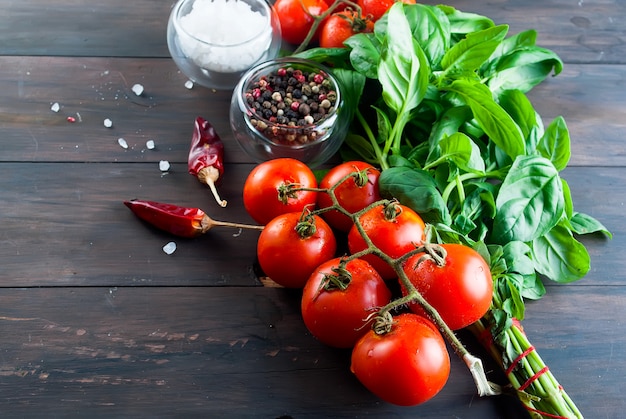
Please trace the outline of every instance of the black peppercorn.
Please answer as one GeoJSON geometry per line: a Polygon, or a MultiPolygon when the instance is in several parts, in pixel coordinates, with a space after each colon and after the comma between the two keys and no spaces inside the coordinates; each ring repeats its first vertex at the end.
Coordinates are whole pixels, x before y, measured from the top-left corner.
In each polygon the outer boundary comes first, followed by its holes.
{"type": "Polygon", "coordinates": [[[313,141],[326,133],[317,126],[334,108],[337,100],[336,88],[325,73],[304,71],[296,68],[280,68],[274,72],[261,77],[244,92],[246,103],[256,115],[249,120],[257,130],[274,142],[290,144],[301,144],[313,141]]]}

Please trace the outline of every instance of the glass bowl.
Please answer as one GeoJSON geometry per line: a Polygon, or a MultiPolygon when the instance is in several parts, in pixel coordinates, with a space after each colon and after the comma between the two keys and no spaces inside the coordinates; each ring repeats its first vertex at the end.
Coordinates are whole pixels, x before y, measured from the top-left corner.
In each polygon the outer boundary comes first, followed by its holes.
{"type": "Polygon", "coordinates": [[[203,86],[216,89],[231,89],[237,84],[243,73],[253,66],[261,62],[273,59],[278,55],[281,43],[280,23],[273,7],[265,0],[179,0],[172,9],[167,26],[167,42],[169,51],[178,68],[192,81],[203,86]]]}
{"type": "Polygon", "coordinates": [[[347,134],[350,122],[349,112],[345,108],[338,82],[329,69],[322,65],[312,61],[288,57],[270,61],[257,65],[244,74],[233,92],[230,108],[230,124],[235,138],[243,150],[257,162],[286,157],[297,159],[313,167],[321,165],[333,156],[341,146],[347,134]]]}

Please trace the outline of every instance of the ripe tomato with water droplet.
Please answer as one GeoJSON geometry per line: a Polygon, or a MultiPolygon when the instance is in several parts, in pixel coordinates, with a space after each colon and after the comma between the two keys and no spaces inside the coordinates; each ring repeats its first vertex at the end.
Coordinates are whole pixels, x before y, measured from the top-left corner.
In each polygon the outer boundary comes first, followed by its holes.
{"type": "Polygon", "coordinates": [[[390,403],[403,406],[412,406],[426,402],[440,392],[447,382],[450,371],[450,360],[443,337],[434,325],[427,319],[412,313],[404,313],[395,317],[390,332],[380,335],[371,330],[358,341],[353,349],[351,359],[351,370],[363,385],[380,398],[390,403]]]}

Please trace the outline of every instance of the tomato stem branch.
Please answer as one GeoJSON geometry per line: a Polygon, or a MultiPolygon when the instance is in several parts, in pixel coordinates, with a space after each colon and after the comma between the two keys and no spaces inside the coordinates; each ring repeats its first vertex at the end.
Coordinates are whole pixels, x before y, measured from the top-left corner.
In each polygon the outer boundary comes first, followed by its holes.
{"type": "MultiPolygon", "coordinates": [[[[479,396],[485,396],[501,394],[501,389],[496,385],[488,381],[481,360],[470,353],[446,323],[436,309],[429,304],[409,279],[403,268],[408,258],[418,253],[425,253],[439,265],[445,264],[446,251],[438,244],[426,243],[403,255],[394,259],[378,248],[372,241],[366,232],[360,220],[362,215],[373,208],[379,206],[385,207],[394,201],[388,200],[381,200],[371,204],[357,212],[351,213],[341,206],[335,193],[335,189],[344,182],[353,177],[355,181],[368,170],[353,172],[345,176],[338,182],[327,189],[318,189],[323,193],[328,193],[333,205],[322,210],[334,209],[350,217],[366,245],[365,249],[345,257],[345,262],[370,254],[374,254],[392,266],[406,292],[405,296],[394,300],[378,311],[377,318],[388,319],[391,311],[403,306],[413,303],[419,304],[424,310],[429,318],[433,321],[456,354],[465,362],[473,377],[479,396]]],[[[381,328],[379,333],[384,333],[385,328],[381,328]]],[[[318,213],[319,209],[311,212],[313,214],[318,213]]],[[[421,257],[418,262],[424,261],[421,257]]]]}

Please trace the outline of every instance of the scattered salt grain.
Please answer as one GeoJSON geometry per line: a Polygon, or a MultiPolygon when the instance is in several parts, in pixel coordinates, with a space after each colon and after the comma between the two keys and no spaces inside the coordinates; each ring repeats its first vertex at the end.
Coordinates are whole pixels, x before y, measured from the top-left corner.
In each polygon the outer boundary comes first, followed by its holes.
{"type": "Polygon", "coordinates": [[[196,0],[191,11],[187,15],[180,17],[180,26],[183,30],[178,33],[180,46],[184,54],[189,57],[200,67],[217,72],[228,73],[245,70],[263,57],[267,52],[272,40],[272,28],[267,17],[260,12],[253,10],[247,2],[242,0],[196,0]],[[211,24],[207,26],[207,17],[212,17],[211,24]]]}
{"type": "Polygon", "coordinates": [[[139,84],[135,84],[132,86],[132,90],[137,96],[141,96],[144,90],[144,89],[143,85],[139,84]]]}
{"type": "Polygon", "coordinates": [[[56,112],[54,113],[59,112],[60,108],[60,104],[57,102],[56,102],[51,105],[51,111],[56,112]]]}
{"type": "Polygon", "coordinates": [[[163,250],[166,254],[170,255],[174,253],[176,251],[176,247],[177,247],[175,242],[170,242],[163,246],[163,250]]]}
{"type": "Polygon", "coordinates": [[[118,138],[117,142],[122,148],[127,149],[128,147],[128,145],[125,139],[123,138],[118,138]]]}
{"type": "Polygon", "coordinates": [[[184,85],[185,87],[186,88],[190,90],[194,87],[194,85],[193,81],[189,80],[187,80],[184,85]]]}
{"type": "Polygon", "coordinates": [[[110,128],[111,128],[113,124],[111,119],[107,118],[106,118],[103,123],[105,127],[110,128]]]}
{"type": "Polygon", "coordinates": [[[155,144],[154,140],[148,140],[146,143],[146,147],[151,150],[155,148],[155,144]]]}
{"type": "Polygon", "coordinates": [[[170,168],[170,164],[169,162],[165,160],[161,160],[159,163],[159,169],[163,172],[167,172],[170,168]]]}

